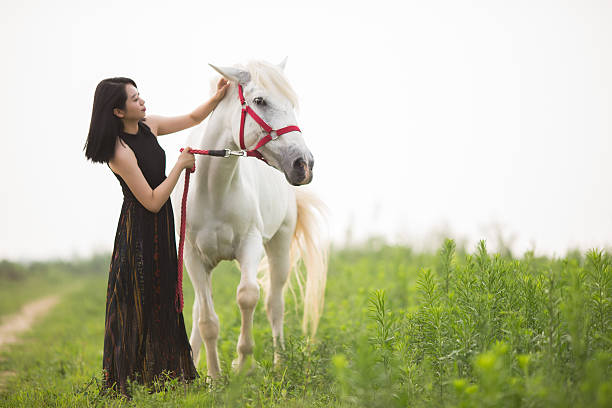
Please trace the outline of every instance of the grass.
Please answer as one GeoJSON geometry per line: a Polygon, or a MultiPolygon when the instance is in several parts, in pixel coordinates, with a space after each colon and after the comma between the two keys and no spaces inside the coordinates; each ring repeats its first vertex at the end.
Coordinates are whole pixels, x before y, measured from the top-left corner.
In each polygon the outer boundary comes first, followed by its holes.
{"type": "Polygon", "coordinates": [[[74,282],[78,282],[84,277],[94,274],[99,275],[107,269],[108,255],[99,255],[86,260],[79,260],[70,262],[64,261],[34,262],[25,265],[7,261],[0,261],[0,319],[19,311],[23,305],[35,299],[55,293],[61,293],[70,288],[74,282]]]}
{"type": "MultiPolygon", "coordinates": [[[[606,252],[591,251],[584,255],[573,253],[562,259],[546,259],[528,253],[519,259],[488,253],[483,241],[472,253],[457,250],[449,239],[437,253],[415,253],[409,248],[387,246],[336,251],[331,255],[325,308],[316,343],[301,337],[299,316],[295,314],[293,299],[288,294],[285,330],[287,342],[282,369],[273,369],[271,333],[261,300],[257,306],[254,325],[255,357],[260,366],[252,376],[240,376],[230,371],[241,319],[234,295],[240,275],[232,263],[222,264],[213,278],[213,294],[221,325],[219,349],[224,378],[212,384],[202,378],[186,388],[173,381],[167,391],[152,394],[135,384],[131,403],[99,395],[107,269],[93,262],[88,266],[99,271],[87,273],[64,272],[64,278],[79,283],[67,290],[59,305],[17,344],[0,354],[0,369],[17,372],[0,395],[0,406],[158,406],[162,407],[219,406],[297,407],[326,406],[356,407],[453,406],[537,407],[612,406],[612,260],[606,252]]],[[[184,282],[186,331],[191,332],[191,305],[194,297],[190,282],[184,282]]],[[[201,374],[205,373],[205,361],[198,366],[201,374]]],[[[1,274],[1,294],[6,293],[1,274]]]]}

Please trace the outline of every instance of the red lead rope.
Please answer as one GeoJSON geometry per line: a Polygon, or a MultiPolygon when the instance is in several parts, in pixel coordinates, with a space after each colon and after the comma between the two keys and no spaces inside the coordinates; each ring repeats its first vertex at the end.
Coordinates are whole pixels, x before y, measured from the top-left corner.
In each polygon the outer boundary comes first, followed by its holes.
{"type": "MultiPolygon", "coordinates": [[[[183,309],[183,295],[182,291],[183,269],[183,249],[184,245],[186,222],[185,224],[186,212],[186,205],[190,176],[195,170],[195,163],[192,169],[186,169],[185,176],[185,181],[181,207],[181,215],[180,236],[178,252],[178,270],[175,305],[178,312],[181,313],[183,309]]],[[[191,153],[196,154],[211,155],[211,152],[207,150],[190,150],[191,153]]],[[[180,152],[184,151],[181,147],[180,152]]]]}
{"type": "MultiPolygon", "coordinates": [[[[279,136],[289,132],[295,131],[302,132],[297,126],[287,126],[278,130],[274,130],[247,105],[243,93],[242,86],[238,84],[238,90],[240,101],[242,108],[240,130],[240,143],[241,151],[235,152],[228,149],[222,150],[190,150],[191,153],[218,157],[241,156],[255,157],[267,163],[265,159],[257,149],[279,136]],[[244,139],[244,127],[247,113],[263,128],[267,135],[260,140],[253,149],[246,150],[244,139]]],[[[185,181],[181,207],[181,218],[180,235],[178,253],[178,269],[175,307],[180,314],[183,310],[183,295],[182,291],[183,269],[183,252],[185,236],[186,221],[186,205],[190,176],[195,170],[195,164],[194,167],[185,171],[185,181]]],[[[184,148],[179,150],[183,152],[184,148]]]]}

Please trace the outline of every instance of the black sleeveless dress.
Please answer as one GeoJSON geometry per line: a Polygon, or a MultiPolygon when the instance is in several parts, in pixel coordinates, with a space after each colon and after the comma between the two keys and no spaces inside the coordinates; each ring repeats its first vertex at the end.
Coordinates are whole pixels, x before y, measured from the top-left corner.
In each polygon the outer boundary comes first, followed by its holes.
{"type": "MultiPolygon", "coordinates": [[[[198,375],[192,359],[192,354],[185,328],[183,314],[177,312],[176,304],[177,272],[178,266],[173,213],[170,199],[166,202],[158,213],[149,212],[135,197],[123,179],[113,172],[119,181],[123,191],[124,198],[116,234],[110,267],[107,294],[103,361],[104,377],[104,389],[112,388],[128,396],[127,379],[149,386],[155,381],[167,376],[188,381],[195,379],[198,375]]],[[[165,180],[165,153],[147,125],[140,122],[137,134],[120,133],[120,138],[134,151],[140,169],[153,190],[165,180]]]]}

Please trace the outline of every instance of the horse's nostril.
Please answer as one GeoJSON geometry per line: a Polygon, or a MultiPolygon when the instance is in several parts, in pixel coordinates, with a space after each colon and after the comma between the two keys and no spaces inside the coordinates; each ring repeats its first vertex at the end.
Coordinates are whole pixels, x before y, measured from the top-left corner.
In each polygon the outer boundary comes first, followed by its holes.
{"type": "Polygon", "coordinates": [[[293,168],[295,169],[299,169],[303,168],[304,164],[304,160],[301,158],[297,158],[293,163],[293,168]]]}

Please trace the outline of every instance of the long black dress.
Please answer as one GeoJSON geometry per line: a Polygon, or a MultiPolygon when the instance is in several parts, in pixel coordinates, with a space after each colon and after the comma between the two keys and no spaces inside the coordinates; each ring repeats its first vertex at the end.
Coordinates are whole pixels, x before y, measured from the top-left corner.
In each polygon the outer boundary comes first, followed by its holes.
{"type": "MultiPolygon", "coordinates": [[[[122,178],[113,172],[120,182],[124,197],[116,234],[110,267],[107,294],[103,364],[104,374],[104,389],[112,388],[128,396],[127,379],[150,386],[162,374],[188,381],[199,376],[193,363],[191,348],[187,337],[182,313],[178,313],[176,307],[177,267],[178,267],[173,212],[170,200],[166,202],[158,213],[152,213],[140,204],[122,178]]],[[[120,133],[120,138],[134,151],[140,169],[153,190],[165,180],[165,153],[146,124],[140,122],[137,134],[120,133]]]]}

